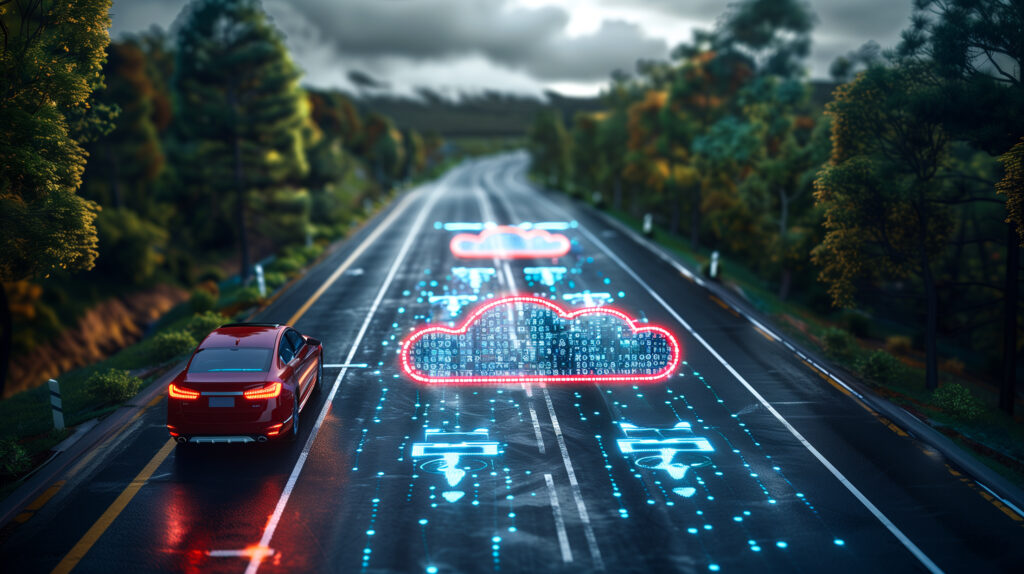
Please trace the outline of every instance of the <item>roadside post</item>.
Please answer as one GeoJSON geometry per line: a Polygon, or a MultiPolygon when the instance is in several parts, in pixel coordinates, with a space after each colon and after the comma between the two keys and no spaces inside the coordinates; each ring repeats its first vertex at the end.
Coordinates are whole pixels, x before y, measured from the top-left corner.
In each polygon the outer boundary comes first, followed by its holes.
{"type": "Polygon", "coordinates": [[[711,279],[716,279],[717,277],[719,261],[719,251],[716,250],[711,253],[710,271],[709,271],[711,279]]]}
{"type": "Polygon", "coordinates": [[[649,213],[646,213],[643,218],[643,226],[642,230],[644,235],[650,237],[653,232],[653,215],[649,213]]]}
{"type": "Polygon", "coordinates": [[[62,404],[62,396],[60,390],[58,381],[54,379],[49,379],[48,384],[50,395],[50,400],[55,430],[63,430],[65,427],[62,404]]]}
{"type": "Polygon", "coordinates": [[[264,272],[262,264],[257,263],[254,267],[257,279],[258,289],[259,289],[260,297],[262,298],[266,297],[266,286],[264,272]]]}

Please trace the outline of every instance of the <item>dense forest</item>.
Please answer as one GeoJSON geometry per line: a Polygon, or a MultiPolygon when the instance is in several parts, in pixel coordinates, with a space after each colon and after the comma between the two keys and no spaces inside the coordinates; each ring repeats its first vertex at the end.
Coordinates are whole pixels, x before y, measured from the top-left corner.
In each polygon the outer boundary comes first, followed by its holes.
{"type": "Polygon", "coordinates": [[[1011,412],[1024,317],[1019,299],[1024,191],[1024,85],[1021,81],[1023,14],[1016,3],[999,0],[920,0],[898,47],[883,52],[873,43],[836,60],[831,69],[837,86],[826,104],[815,97],[804,70],[815,19],[805,4],[796,0],[751,0],[730,5],[713,30],[694,33],[692,41],[674,49],[671,61],[641,61],[635,75],[617,72],[603,94],[604,110],[567,117],[553,110],[537,115],[529,135],[534,175],[541,183],[637,217],[649,212],[666,232],[684,238],[695,253],[715,249],[770,282],[779,299],[795,299],[824,315],[846,307],[845,328],[865,337],[872,323],[913,331],[912,345],[923,354],[925,387],[937,388],[940,368],[962,374],[965,369],[1000,383],[1000,407],[1011,412]]]}
{"type": "MultiPolygon", "coordinates": [[[[436,162],[441,139],[402,129],[385,115],[363,112],[344,94],[306,89],[280,34],[255,0],[197,0],[186,7],[172,35],[159,29],[109,42],[109,0],[80,0],[69,3],[43,1],[11,4],[0,8],[4,41],[0,59],[0,255],[0,390],[9,362],[38,363],[32,353],[106,308],[97,305],[136,293],[166,293],[165,301],[142,298],[139,307],[167,309],[199,286],[213,291],[231,275],[244,284],[256,261],[340,237],[394,188],[436,162]]],[[[46,360],[67,368],[100,358],[96,342],[85,341],[78,359],[69,347],[46,360]]],[[[279,256],[280,272],[295,263],[279,256]]],[[[16,381],[20,386],[41,384],[44,380],[16,381]]],[[[115,325],[105,324],[94,331],[116,331],[115,325]]],[[[267,277],[282,282],[282,273],[267,277]]]]}

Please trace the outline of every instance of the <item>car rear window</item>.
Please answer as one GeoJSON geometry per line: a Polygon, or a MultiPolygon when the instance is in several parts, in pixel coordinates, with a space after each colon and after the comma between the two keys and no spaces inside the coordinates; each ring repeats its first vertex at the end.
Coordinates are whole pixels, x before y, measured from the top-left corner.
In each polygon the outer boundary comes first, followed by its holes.
{"type": "Polygon", "coordinates": [[[202,349],[197,352],[192,360],[189,372],[198,373],[231,372],[253,372],[268,371],[272,355],[272,349],[263,348],[215,347],[202,349]]]}

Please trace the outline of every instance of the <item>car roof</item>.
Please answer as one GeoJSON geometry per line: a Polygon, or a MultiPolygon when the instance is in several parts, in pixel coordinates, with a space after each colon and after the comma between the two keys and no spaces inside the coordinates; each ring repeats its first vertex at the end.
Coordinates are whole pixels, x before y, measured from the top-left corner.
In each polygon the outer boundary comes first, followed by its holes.
{"type": "Polygon", "coordinates": [[[276,342],[279,333],[287,328],[288,326],[260,324],[229,324],[221,327],[213,331],[201,344],[200,348],[221,347],[231,347],[235,346],[273,348],[276,342]]]}

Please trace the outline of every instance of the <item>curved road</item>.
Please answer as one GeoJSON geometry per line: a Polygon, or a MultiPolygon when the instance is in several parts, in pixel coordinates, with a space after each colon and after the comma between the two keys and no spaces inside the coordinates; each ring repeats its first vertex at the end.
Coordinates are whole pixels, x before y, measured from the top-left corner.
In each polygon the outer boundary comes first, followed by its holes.
{"type": "Polygon", "coordinates": [[[536,190],[526,180],[527,156],[512,154],[462,164],[442,179],[405,194],[386,212],[316,267],[257,318],[287,323],[326,342],[325,391],[303,411],[301,437],[295,444],[173,448],[166,435],[163,403],[148,409],[127,430],[72,470],[58,495],[4,541],[0,554],[4,572],[509,572],[710,572],[1018,571],[1024,560],[1024,520],[942,456],[882,417],[799,358],[772,334],[756,327],[620,229],[560,196],[536,190]],[[398,367],[399,341],[426,322],[448,321],[476,305],[452,295],[539,294],[572,308],[586,303],[613,301],[614,307],[675,332],[684,358],[669,381],[654,384],[429,386],[411,382],[398,367]],[[500,224],[543,223],[572,239],[571,253],[557,260],[455,260],[447,246],[454,232],[486,221],[500,224]]]}

